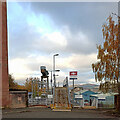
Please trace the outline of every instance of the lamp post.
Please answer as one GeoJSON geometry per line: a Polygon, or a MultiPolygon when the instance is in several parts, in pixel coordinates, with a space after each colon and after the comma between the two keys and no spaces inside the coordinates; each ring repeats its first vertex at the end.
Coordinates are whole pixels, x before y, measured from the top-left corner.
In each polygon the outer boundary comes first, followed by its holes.
{"type": "Polygon", "coordinates": [[[54,87],[56,87],[56,83],[55,74],[55,56],[58,56],[60,54],[56,54],[54,55],[53,56],[53,71],[54,83],[54,87]]]}
{"type": "MultiPolygon", "coordinates": [[[[49,71],[51,72],[51,82],[50,80],[51,84],[51,94],[53,94],[53,90],[52,86],[53,88],[52,83],[53,79],[52,76],[53,70],[49,71]]],[[[55,70],[55,72],[59,72],[61,70],[55,70]]],[[[59,75],[54,75],[57,76],[59,75]]]]}
{"type": "Polygon", "coordinates": [[[51,73],[51,95],[52,93],[52,71],[50,71],[51,73]]]}

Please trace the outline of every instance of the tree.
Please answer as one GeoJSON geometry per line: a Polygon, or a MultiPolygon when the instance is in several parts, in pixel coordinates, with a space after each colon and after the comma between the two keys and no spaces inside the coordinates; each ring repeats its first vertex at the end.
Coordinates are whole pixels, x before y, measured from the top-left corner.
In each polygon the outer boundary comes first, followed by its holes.
{"type": "Polygon", "coordinates": [[[32,82],[33,78],[27,78],[25,82],[25,88],[29,91],[27,92],[32,92],[32,82]]]}
{"type": "Polygon", "coordinates": [[[18,83],[17,88],[18,89],[22,89],[20,90],[24,89],[25,90],[26,89],[24,85],[19,85],[18,83]]]}
{"type": "Polygon", "coordinates": [[[95,78],[96,82],[99,81],[101,82],[100,87],[101,91],[104,87],[105,91],[103,92],[108,92],[111,88],[113,92],[114,91],[118,90],[116,86],[118,82],[118,24],[116,23],[115,22],[111,16],[110,15],[107,19],[107,23],[105,25],[104,23],[102,27],[103,37],[103,41],[104,39],[103,45],[97,45],[98,53],[97,57],[98,61],[97,62],[92,64],[92,68],[94,73],[95,73],[95,78]]]}
{"type": "Polygon", "coordinates": [[[25,84],[25,89],[29,90],[27,91],[29,92],[33,92],[33,97],[38,96],[42,95],[41,94],[41,92],[38,86],[38,80],[40,79],[36,78],[30,77],[32,78],[27,78],[25,84]]]}
{"type": "Polygon", "coordinates": [[[9,79],[9,89],[17,89],[18,85],[15,81],[12,75],[10,74],[8,75],[9,79]]]}
{"type": "Polygon", "coordinates": [[[16,83],[14,78],[13,75],[9,74],[8,77],[9,75],[9,89],[25,89],[25,86],[23,85],[19,85],[17,82],[16,83]]]}

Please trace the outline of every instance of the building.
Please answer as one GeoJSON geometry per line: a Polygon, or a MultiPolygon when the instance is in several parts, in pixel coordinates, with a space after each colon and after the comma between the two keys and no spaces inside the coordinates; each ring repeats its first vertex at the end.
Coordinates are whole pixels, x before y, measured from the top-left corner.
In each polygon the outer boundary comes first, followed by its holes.
{"type": "Polygon", "coordinates": [[[81,106],[79,107],[90,106],[91,105],[90,96],[90,95],[94,94],[98,94],[90,90],[79,90],[79,91],[72,93],[71,94],[71,102],[73,105],[74,106],[81,106]]]}
{"type": "Polygon", "coordinates": [[[94,104],[94,100],[95,101],[99,102],[96,104],[98,104],[98,108],[115,108],[115,100],[114,102],[115,97],[114,96],[118,93],[108,93],[104,94],[102,93],[98,93],[100,94],[95,94],[90,96],[91,102],[92,100],[92,106],[94,104]]]}
{"type": "Polygon", "coordinates": [[[98,94],[90,90],[82,90],[74,93],[76,95],[82,95],[84,100],[85,103],[86,101],[86,105],[87,103],[90,104],[90,95],[96,94],[98,94]]]}
{"type": "Polygon", "coordinates": [[[28,91],[27,90],[15,89],[11,89],[9,90],[10,102],[10,108],[21,108],[28,107],[28,91]]]}

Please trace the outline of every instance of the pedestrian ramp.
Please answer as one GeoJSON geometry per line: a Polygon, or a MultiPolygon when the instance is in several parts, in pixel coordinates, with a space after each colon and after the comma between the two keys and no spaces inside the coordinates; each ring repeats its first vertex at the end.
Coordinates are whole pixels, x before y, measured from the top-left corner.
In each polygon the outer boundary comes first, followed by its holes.
{"type": "Polygon", "coordinates": [[[51,107],[53,111],[71,111],[71,106],[69,100],[69,95],[68,88],[66,87],[56,87],[54,90],[53,103],[52,107],[51,107]]]}

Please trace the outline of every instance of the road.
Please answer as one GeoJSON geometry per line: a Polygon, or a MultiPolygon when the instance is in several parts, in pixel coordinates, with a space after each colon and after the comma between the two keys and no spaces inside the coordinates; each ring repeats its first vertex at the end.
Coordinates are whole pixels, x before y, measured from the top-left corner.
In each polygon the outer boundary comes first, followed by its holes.
{"type": "Polygon", "coordinates": [[[1,117],[6,118],[113,118],[111,119],[115,118],[116,120],[120,120],[120,116],[119,118],[111,115],[112,114],[105,114],[106,111],[104,110],[95,110],[79,109],[72,109],[72,111],[70,112],[54,112],[50,110],[52,109],[48,108],[26,108],[22,109],[13,109],[3,110],[2,112],[3,116],[1,117]]]}

